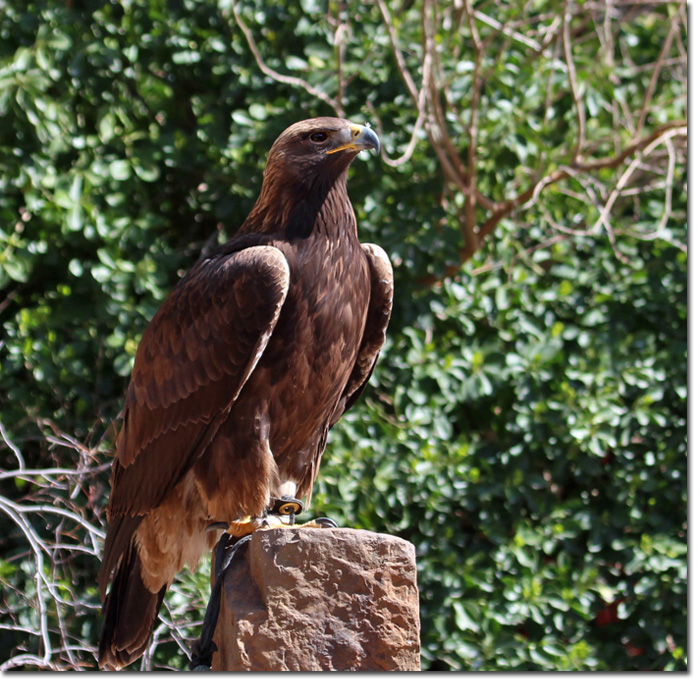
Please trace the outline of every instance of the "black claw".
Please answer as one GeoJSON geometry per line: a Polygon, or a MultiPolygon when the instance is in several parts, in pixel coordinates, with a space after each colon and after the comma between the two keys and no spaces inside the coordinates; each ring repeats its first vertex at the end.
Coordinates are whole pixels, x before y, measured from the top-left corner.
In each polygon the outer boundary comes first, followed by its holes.
{"type": "Polygon", "coordinates": [[[317,518],[312,521],[318,524],[324,528],[339,528],[337,523],[333,520],[329,518],[325,517],[320,517],[322,518],[317,518]]]}
{"type": "Polygon", "coordinates": [[[226,530],[230,526],[228,523],[224,522],[215,522],[208,525],[205,530],[207,532],[216,529],[221,529],[226,530]]]}

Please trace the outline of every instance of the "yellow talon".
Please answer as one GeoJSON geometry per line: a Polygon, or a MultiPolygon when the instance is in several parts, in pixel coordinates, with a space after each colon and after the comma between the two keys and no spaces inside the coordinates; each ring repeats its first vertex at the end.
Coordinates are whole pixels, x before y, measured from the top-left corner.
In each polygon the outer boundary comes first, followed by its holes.
{"type": "Polygon", "coordinates": [[[251,534],[256,530],[262,526],[261,521],[260,520],[249,515],[248,516],[232,521],[227,531],[228,534],[236,538],[245,536],[251,534]]]}
{"type": "Polygon", "coordinates": [[[291,528],[326,528],[330,526],[338,526],[333,522],[325,518],[315,519],[302,524],[288,524],[278,517],[274,515],[269,515],[263,518],[247,516],[231,522],[227,532],[232,537],[239,538],[251,534],[260,529],[291,528]]]}
{"type": "Polygon", "coordinates": [[[307,522],[306,523],[293,525],[295,527],[319,528],[323,528],[323,525],[316,520],[312,520],[307,522]]]}

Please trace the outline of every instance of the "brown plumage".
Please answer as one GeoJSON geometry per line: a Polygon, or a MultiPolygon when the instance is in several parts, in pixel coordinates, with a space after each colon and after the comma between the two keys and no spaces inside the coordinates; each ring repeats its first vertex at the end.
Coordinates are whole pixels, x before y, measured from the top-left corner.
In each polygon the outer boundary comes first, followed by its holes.
{"type": "Polygon", "coordinates": [[[370,129],[331,117],[298,122],[282,133],[270,150],[260,196],[245,222],[230,242],[200,260],[172,291],[146,329],[138,349],[125,402],[123,426],[117,440],[107,515],[109,523],[99,580],[104,618],[99,650],[99,665],[120,668],[139,658],[148,643],[165,591],[185,563],[195,566],[203,552],[212,548],[221,532],[205,530],[210,523],[262,515],[273,499],[285,493],[309,499],[329,430],[358,397],[374,369],[391,312],[393,280],[390,262],[381,247],[358,242],[355,216],[346,191],[347,169],[361,149],[378,148],[379,140],[370,129]]]}

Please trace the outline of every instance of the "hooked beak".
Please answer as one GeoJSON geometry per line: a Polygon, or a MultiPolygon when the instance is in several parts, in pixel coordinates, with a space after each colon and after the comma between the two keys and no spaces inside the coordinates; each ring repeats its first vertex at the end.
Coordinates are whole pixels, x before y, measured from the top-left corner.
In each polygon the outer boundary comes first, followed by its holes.
{"type": "Polygon", "coordinates": [[[326,154],[333,154],[345,150],[351,150],[357,152],[368,149],[373,149],[379,153],[381,146],[380,141],[377,135],[369,126],[365,126],[354,124],[349,124],[350,140],[332,149],[327,149],[326,154]]]}

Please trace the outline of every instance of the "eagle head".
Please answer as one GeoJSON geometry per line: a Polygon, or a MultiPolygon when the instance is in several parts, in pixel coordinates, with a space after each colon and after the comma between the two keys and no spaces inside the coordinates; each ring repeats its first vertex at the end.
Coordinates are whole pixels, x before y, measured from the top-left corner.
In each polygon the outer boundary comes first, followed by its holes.
{"type": "Polygon", "coordinates": [[[359,152],[369,149],[380,150],[380,142],[378,136],[369,126],[355,124],[344,119],[325,117],[320,117],[295,123],[280,134],[269,152],[266,170],[266,177],[272,173],[286,178],[287,182],[292,181],[296,184],[317,186],[319,182],[325,180],[333,183],[345,171],[359,152]]]}
{"type": "Polygon", "coordinates": [[[336,193],[337,201],[348,202],[346,189],[347,169],[359,152],[369,149],[380,150],[380,139],[369,126],[358,125],[344,119],[325,117],[320,117],[295,123],[282,132],[272,146],[268,156],[260,195],[249,217],[240,229],[238,234],[254,232],[262,233],[283,231],[289,234],[306,235],[311,233],[317,213],[332,191],[336,193]]]}

